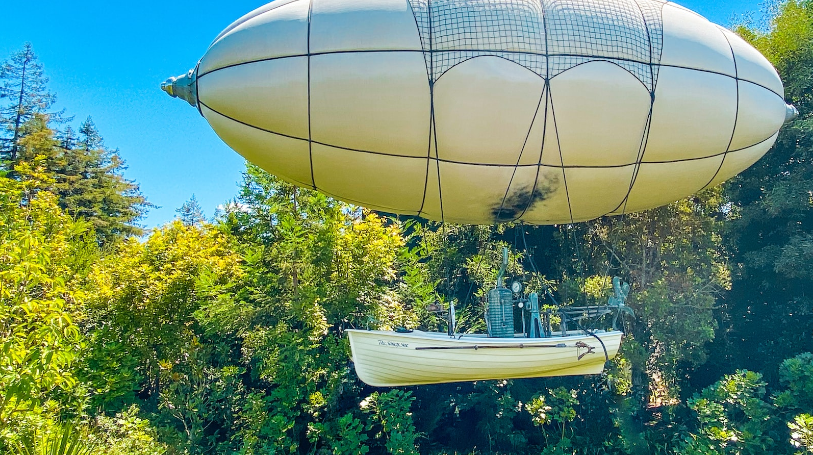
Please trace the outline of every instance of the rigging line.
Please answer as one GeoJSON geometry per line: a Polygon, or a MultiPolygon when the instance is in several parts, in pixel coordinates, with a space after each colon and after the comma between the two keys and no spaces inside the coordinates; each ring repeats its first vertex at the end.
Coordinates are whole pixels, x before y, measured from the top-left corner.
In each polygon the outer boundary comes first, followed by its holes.
{"type": "MultiPolygon", "coordinates": [[[[612,281],[610,278],[609,274],[612,267],[612,262],[613,256],[609,255],[607,262],[607,266],[605,270],[602,287],[602,289],[606,289],[607,285],[608,285],[607,281],[610,280],[610,286],[612,286],[612,281]]],[[[599,235],[598,233],[593,231],[588,227],[588,231],[591,238],[594,236],[598,237],[599,235]]],[[[612,221],[610,221],[611,225],[611,232],[615,227],[615,223],[612,221]]],[[[603,239],[602,241],[599,236],[599,240],[603,243],[603,239]]],[[[592,224],[597,224],[597,221],[592,224]]]]}
{"type": "Polygon", "coordinates": [[[540,283],[543,287],[542,296],[543,299],[549,296],[554,305],[558,306],[558,304],[554,298],[551,290],[547,283],[542,280],[542,276],[536,264],[534,259],[533,254],[529,253],[529,250],[526,239],[526,235],[523,222],[522,227],[522,237],[524,249],[524,256],[528,259],[531,266],[532,270],[540,279],[540,283]]]}
{"type": "MultiPolygon", "coordinates": [[[[466,297],[464,302],[464,306],[468,304],[475,284],[474,278],[478,275],[480,268],[482,262],[483,256],[482,254],[478,254],[478,260],[475,269],[474,275],[469,275],[470,286],[466,294],[466,297]]],[[[479,245],[479,238],[478,240],[477,252],[479,253],[480,250],[479,245]]],[[[489,239],[490,241],[490,234],[489,239]]]]}
{"type": "MultiPolygon", "coordinates": [[[[586,281],[586,265],[581,255],[581,250],[578,238],[575,233],[575,228],[573,224],[570,224],[569,232],[571,236],[574,247],[576,253],[577,261],[576,269],[582,281],[582,287],[586,281]]],[[[587,298],[585,293],[581,292],[583,303],[584,301],[585,307],[587,304],[587,298]]]]}
{"type": "MultiPolygon", "coordinates": [[[[450,298],[451,294],[450,264],[446,263],[443,264],[444,270],[446,277],[446,291],[445,293],[447,298],[450,298]]],[[[441,219],[441,239],[443,246],[448,245],[448,233],[446,223],[441,219]]]]}
{"type": "Polygon", "coordinates": [[[609,362],[609,358],[607,349],[602,339],[596,335],[593,330],[584,328],[579,320],[576,320],[577,324],[582,331],[593,337],[598,340],[602,347],[605,357],[605,362],[609,362]]]}
{"type": "Polygon", "coordinates": [[[529,259],[532,269],[535,273],[539,275],[539,271],[536,265],[534,260],[533,255],[528,253],[528,249],[525,230],[524,228],[525,224],[521,224],[522,228],[521,233],[522,231],[522,237],[524,249],[525,256],[529,259]]]}

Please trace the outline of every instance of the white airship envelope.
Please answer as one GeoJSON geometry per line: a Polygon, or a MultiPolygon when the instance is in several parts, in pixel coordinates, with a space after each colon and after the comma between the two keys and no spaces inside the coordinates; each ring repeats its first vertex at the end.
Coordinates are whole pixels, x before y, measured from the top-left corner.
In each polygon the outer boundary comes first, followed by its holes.
{"type": "Polygon", "coordinates": [[[724,181],[750,166],[769,150],[787,116],[782,84],[774,68],[762,55],[735,34],[674,3],[645,0],[277,0],[239,19],[216,39],[193,72],[171,83],[167,90],[195,104],[221,138],[244,157],[285,180],[370,208],[452,222],[479,224],[517,220],[533,224],[567,223],[658,207],[724,181]]]}

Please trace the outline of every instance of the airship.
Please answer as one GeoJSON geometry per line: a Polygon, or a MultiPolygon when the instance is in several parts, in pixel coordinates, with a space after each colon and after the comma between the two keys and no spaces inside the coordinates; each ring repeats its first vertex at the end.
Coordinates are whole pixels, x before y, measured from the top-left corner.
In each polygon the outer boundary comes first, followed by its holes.
{"type": "Polygon", "coordinates": [[[783,84],[771,63],[739,36],[674,3],[657,0],[276,0],[240,18],[219,34],[192,71],[164,82],[163,90],[194,105],[222,140],[246,159],[286,181],[317,190],[335,198],[372,209],[456,223],[479,224],[516,221],[532,224],[571,223],[659,207],[718,184],[750,167],[771,148],[782,125],[798,113],[785,102],[783,84]]]}

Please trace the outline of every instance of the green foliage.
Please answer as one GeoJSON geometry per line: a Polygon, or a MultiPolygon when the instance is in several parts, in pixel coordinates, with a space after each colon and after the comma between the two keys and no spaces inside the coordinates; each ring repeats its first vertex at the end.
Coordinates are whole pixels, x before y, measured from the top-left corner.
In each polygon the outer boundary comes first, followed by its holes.
{"type": "Polygon", "coordinates": [[[806,412],[813,412],[813,354],[809,353],[802,353],[795,357],[784,360],[781,364],[779,370],[780,383],[787,388],[776,396],[776,404],[783,408],[793,410],[800,410],[806,412]]]}
{"type": "Polygon", "coordinates": [[[92,446],[96,448],[93,452],[102,452],[107,455],[162,455],[167,452],[167,448],[157,441],[158,437],[156,430],[151,425],[149,421],[138,417],[139,411],[138,407],[134,405],[112,417],[102,415],[96,416],[92,422],[89,437],[92,446]]]}
{"type": "Polygon", "coordinates": [[[51,170],[54,174],[55,181],[52,191],[59,195],[61,207],[68,213],[74,216],[83,218],[92,224],[101,242],[108,243],[120,236],[140,235],[144,232],[136,223],[151,206],[140,192],[137,184],[124,178],[125,163],[117,151],[104,147],[103,139],[90,118],[81,125],[79,139],[76,147],[67,144],[61,145],[55,142],[53,145],[55,157],[51,170]]]}
{"type": "Polygon", "coordinates": [[[726,194],[732,204],[725,236],[732,252],[734,266],[733,288],[724,301],[727,326],[723,329],[739,342],[734,346],[720,346],[738,360],[738,365],[771,374],[783,358],[813,349],[813,337],[800,335],[811,331],[810,309],[813,302],[809,293],[813,258],[812,238],[813,225],[813,124],[810,117],[813,112],[813,81],[809,76],[813,70],[813,2],[806,0],[789,0],[778,3],[767,30],[750,30],[746,27],[738,27],[736,31],[767,56],[778,70],[785,86],[785,98],[799,109],[801,116],[781,131],[773,149],[758,162],[727,185],[726,194]],[[782,352],[784,356],[776,357],[775,352],[782,352]],[[767,326],[777,330],[763,330],[767,326]]]}
{"type": "Polygon", "coordinates": [[[15,54],[0,67],[0,99],[8,99],[8,104],[0,107],[0,165],[11,171],[8,176],[16,178],[13,168],[20,160],[31,164],[39,157],[45,157],[35,166],[42,166],[52,179],[47,189],[59,197],[58,204],[67,214],[84,219],[92,225],[101,243],[113,241],[117,236],[138,235],[144,233],[136,223],[151,206],[140,193],[138,185],[121,175],[126,167],[117,150],[106,149],[102,138],[90,117],[82,123],[77,138],[69,125],[64,132],[56,132],[51,125],[62,122],[61,113],[46,113],[55,98],[46,91],[48,79],[43,76],[43,70],[29,43],[21,51],[15,54]]]}
{"type": "Polygon", "coordinates": [[[204,302],[218,298],[230,281],[240,276],[240,258],[230,250],[229,240],[222,234],[211,229],[191,227],[175,222],[153,233],[145,243],[132,238],[117,245],[115,252],[97,263],[89,276],[95,292],[90,302],[92,323],[99,328],[91,334],[93,348],[88,352],[85,376],[95,392],[93,401],[104,406],[114,403],[136,391],[148,394],[155,404],[165,386],[173,384],[175,369],[186,369],[198,349],[198,337],[194,329],[194,315],[204,302]],[[135,366],[134,370],[119,371],[116,367],[122,365],[135,366]]]}
{"type": "Polygon", "coordinates": [[[548,390],[546,395],[539,395],[535,397],[528,403],[526,408],[531,415],[534,425],[542,428],[547,443],[542,453],[547,455],[560,454],[574,454],[572,441],[574,434],[573,430],[569,428],[569,424],[575,420],[577,413],[575,408],[580,404],[575,390],[569,390],[561,386],[552,390],[548,390]]]}
{"type": "Polygon", "coordinates": [[[369,437],[365,432],[370,429],[363,422],[354,416],[353,412],[349,412],[339,418],[335,422],[317,423],[313,424],[310,429],[314,435],[319,434],[320,437],[324,437],[330,448],[330,452],[334,455],[353,455],[358,454],[362,455],[368,453],[370,449],[367,444],[369,437]]]}
{"type": "Polygon", "coordinates": [[[23,179],[18,181],[0,176],[0,350],[0,445],[13,438],[20,424],[65,410],[54,400],[61,394],[72,394],[77,385],[73,367],[83,341],[77,323],[85,295],[79,284],[81,270],[91,248],[88,237],[93,234],[86,223],[75,221],[58,209],[56,196],[41,189],[48,184],[48,177],[41,168],[33,169],[21,163],[15,170],[23,179]]]}
{"type": "Polygon", "coordinates": [[[79,430],[70,425],[66,425],[61,427],[57,427],[54,432],[44,434],[37,438],[26,438],[19,446],[18,451],[19,455],[90,455],[93,451],[94,447],[85,442],[86,435],[82,434],[79,430]]]}
{"type": "Polygon", "coordinates": [[[719,217],[724,204],[720,188],[715,188],[691,198],[646,212],[596,220],[583,226],[569,228],[561,234],[566,245],[577,250],[570,254],[585,257],[586,270],[569,270],[560,289],[561,300],[567,303],[594,304],[604,299],[611,286],[607,271],[626,277],[632,287],[627,304],[634,309],[636,318],[624,318],[628,334],[623,353],[628,362],[630,393],[655,404],[675,402],[680,392],[681,369],[704,364],[708,357],[708,343],[714,339],[717,326],[714,314],[717,298],[730,287],[730,275],[722,239],[722,224],[719,217]],[[594,296],[592,302],[581,300],[583,296],[594,296]]]}
{"type": "Polygon", "coordinates": [[[689,407],[697,413],[700,425],[698,433],[687,440],[680,453],[686,454],[717,453],[748,454],[761,454],[772,451],[774,442],[769,433],[772,405],[764,400],[766,383],[762,381],[762,374],[741,370],[734,374],[725,376],[724,379],[705,389],[688,402],[689,407]]]}
{"type": "Polygon", "coordinates": [[[14,54],[0,65],[0,99],[8,99],[8,104],[0,107],[0,138],[2,146],[0,150],[0,160],[16,160],[18,151],[20,146],[19,141],[23,136],[22,127],[36,115],[44,115],[55,100],[55,96],[46,91],[48,79],[44,76],[43,69],[30,43],[25,43],[22,49],[14,54]]]}
{"type": "Polygon", "coordinates": [[[124,163],[116,151],[108,149],[90,117],[79,128],[56,131],[44,78],[29,46],[3,66],[0,113],[5,157],[0,182],[0,452],[48,453],[54,441],[113,455],[474,453],[490,454],[811,453],[813,446],[813,353],[809,284],[813,267],[813,133],[813,0],[780,2],[767,29],[736,29],[774,62],[802,116],[781,133],[774,150],[729,184],[651,211],[563,226],[460,226],[374,213],[284,182],[249,164],[238,198],[207,223],[194,197],[178,210],[179,219],[138,239],[136,222],[149,206],[134,183],[123,178],[124,163]],[[529,291],[549,291],[563,305],[603,304],[611,294],[611,276],[621,276],[633,286],[628,302],[637,316],[619,321],[626,333],[620,352],[603,375],[465,383],[374,391],[354,376],[345,330],[349,328],[446,330],[446,322],[425,310],[429,303],[456,304],[459,332],[484,332],[482,296],[495,284],[503,247],[510,248],[507,280],[521,279],[529,291]],[[30,65],[33,84],[23,91],[21,65],[30,65]],[[21,112],[10,100],[22,90],[25,104],[21,112]]]}
{"type": "Polygon", "coordinates": [[[92,225],[101,243],[109,242],[118,236],[142,234],[142,230],[134,224],[150,206],[139,192],[136,184],[125,179],[121,174],[125,167],[117,152],[101,148],[90,149],[60,147],[55,131],[49,127],[47,116],[35,115],[22,126],[18,146],[17,162],[38,163],[51,178],[47,189],[58,197],[58,204],[67,214],[84,219],[92,225]]]}
{"type": "Polygon", "coordinates": [[[791,445],[799,450],[795,454],[808,454],[813,453],[813,417],[809,414],[801,414],[796,416],[792,422],[788,422],[788,426],[791,431],[791,445]]]}
{"type": "Polygon", "coordinates": [[[416,445],[417,434],[412,420],[412,414],[410,410],[414,398],[411,393],[398,390],[393,390],[382,394],[376,392],[367,397],[362,404],[362,407],[373,415],[375,423],[379,428],[378,438],[385,439],[385,447],[389,454],[417,454],[416,445]]]}
{"type": "Polygon", "coordinates": [[[179,218],[184,225],[189,226],[199,226],[206,221],[206,219],[203,210],[200,206],[194,194],[193,194],[191,198],[187,201],[178,209],[176,209],[176,213],[178,213],[179,218]]]}

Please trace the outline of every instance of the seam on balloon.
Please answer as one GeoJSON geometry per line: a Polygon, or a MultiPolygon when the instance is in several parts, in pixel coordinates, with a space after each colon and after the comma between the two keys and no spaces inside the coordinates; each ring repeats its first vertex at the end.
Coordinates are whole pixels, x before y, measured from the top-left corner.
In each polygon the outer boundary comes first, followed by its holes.
{"type": "MultiPolygon", "coordinates": [[[[529,127],[516,163],[513,167],[513,171],[496,217],[499,221],[506,200],[518,167],[520,162],[532,130],[542,102],[542,98],[546,96],[546,91],[544,86],[540,95],[538,103],[529,127]]],[[[531,204],[535,188],[531,193],[531,197],[526,207],[531,204]]],[[[515,217],[510,221],[515,221],[519,217],[515,217]]]]}
{"type": "Polygon", "coordinates": [[[626,212],[627,203],[637,178],[648,144],[649,135],[651,131],[651,127],[654,110],[655,96],[654,97],[655,89],[654,87],[651,96],[650,108],[643,133],[639,150],[638,156],[635,163],[633,163],[634,166],[629,187],[625,196],[615,208],[608,213],[614,213],[623,206],[622,214],[626,212]]]}
{"type": "MultiPolygon", "coordinates": [[[[537,165],[536,176],[534,180],[534,183],[531,194],[535,193],[537,189],[542,166],[542,162],[547,134],[547,124],[548,116],[547,116],[550,93],[550,88],[549,81],[546,81],[545,90],[544,88],[545,104],[543,126],[542,144],[537,165]]],[[[530,202],[526,206],[521,214],[517,217],[517,221],[525,215],[532,204],[530,202]]]]}
{"type": "Polygon", "coordinates": [[[665,39],[664,40],[663,14],[663,10],[665,6],[668,2],[661,2],[659,14],[661,15],[661,43],[660,47],[657,62],[659,62],[655,65],[653,61],[653,72],[656,66],[657,67],[658,77],[653,79],[653,85],[652,92],[654,97],[654,95],[660,73],[662,59],[665,39]]]}
{"type": "MultiPolygon", "coordinates": [[[[308,141],[308,139],[279,132],[260,127],[235,118],[221,112],[213,108],[202,101],[198,101],[201,105],[209,110],[223,117],[245,126],[249,127],[272,134],[292,139],[303,141],[308,141]]],[[[355,151],[361,151],[360,149],[355,151]]],[[[329,144],[324,144],[330,146],[329,144]]]]}
{"type": "MultiPolygon", "coordinates": [[[[215,114],[219,116],[232,121],[241,125],[271,134],[278,136],[284,137],[290,139],[302,141],[307,142],[307,139],[275,132],[258,127],[239,120],[224,114],[214,109],[202,102],[199,102],[200,106],[205,108],[215,114]]],[[[303,186],[312,188],[313,189],[317,189],[309,184],[301,182],[299,183],[303,183],[303,186]]],[[[296,179],[290,179],[297,181],[296,179]]],[[[206,118],[203,113],[204,118],[206,118]]]]}
{"type": "MultiPolygon", "coordinates": [[[[498,52],[508,54],[524,54],[551,57],[580,57],[598,59],[592,61],[606,61],[610,63],[625,62],[649,65],[649,63],[636,60],[620,58],[610,58],[603,56],[580,55],[574,54],[547,54],[525,52],[492,50],[479,50],[471,49],[455,51],[435,50],[390,49],[388,50],[349,50],[318,52],[307,54],[296,54],[258,59],[222,66],[198,75],[198,79],[222,70],[240,66],[268,61],[279,60],[288,58],[305,57],[309,56],[314,57],[318,56],[339,54],[392,53],[423,53],[428,52],[432,53],[455,52],[465,51],[470,52],[498,52]]],[[[784,100],[784,95],[779,94],[772,89],[755,81],[712,70],[669,64],[658,63],[652,65],[662,68],[666,67],[713,74],[751,83],[764,89],[784,100]]],[[[523,67],[527,68],[509,59],[505,59],[523,67]]],[[[588,62],[584,62],[574,66],[578,66],[588,62]]]]}
{"type": "MultiPolygon", "coordinates": [[[[300,141],[308,141],[308,139],[283,133],[254,125],[227,115],[215,109],[201,101],[201,105],[219,116],[226,118],[242,125],[268,133],[300,141]]],[[[511,164],[487,163],[476,163],[430,157],[429,160],[452,164],[488,167],[533,167],[538,166],[558,169],[562,167],[539,164],[521,164],[517,165],[511,164]]],[[[313,144],[354,152],[378,155],[388,157],[410,159],[426,159],[426,157],[397,154],[391,154],[342,146],[314,140],[313,144]]],[[[721,152],[713,155],[672,160],[654,161],[641,160],[641,164],[663,164],[693,161],[717,157],[727,152],[721,152]]],[[[563,167],[566,169],[608,169],[634,166],[638,162],[632,162],[615,165],[596,166],[586,165],[569,165],[563,167]]],[[[761,144],[774,137],[775,133],[770,136],[755,143],[742,148],[728,151],[730,153],[741,151],[761,144]]]]}
{"type": "Polygon", "coordinates": [[[545,77],[528,68],[527,67],[516,62],[503,56],[498,55],[494,54],[484,54],[482,55],[478,55],[467,58],[456,63],[445,70],[442,74],[435,78],[435,82],[439,81],[443,76],[449,72],[454,68],[466,62],[479,58],[486,57],[490,57],[502,59],[512,63],[528,71],[534,75],[543,79],[546,78],[545,77]]]}
{"type": "MultiPolygon", "coordinates": [[[[642,164],[648,143],[649,133],[650,135],[654,111],[654,107],[656,100],[656,93],[659,77],[653,80],[653,85],[650,95],[651,97],[650,108],[646,122],[644,132],[642,136],[642,142],[632,175],[629,187],[626,194],[617,207],[616,207],[605,215],[613,213],[623,206],[622,214],[626,212],[629,197],[633,188],[642,164]]],[[[660,70],[662,67],[663,47],[663,41],[660,47],[660,53],[658,57],[658,71],[660,77],[660,70]]],[[[665,3],[663,3],[660,11],[662,20],[663,10],[665,3]]],[[[652,59],[651,54],[649,59],[652,59]]]]}
{"type": "Polygon", "coordinates": [[[309,158],[311,178],[313,186],[313,188],[316,188],[313,164],[312,141],[312,129],[311,106],[311,59],[310,50],[311,28],[311,20],[312,16],[313,0],[309,0],[308,12],[307,17],[308,22],[307,27],[307,50],[308,54],[307,61],[307,95],[308,103],[307,107],[308,111],[308,140],[309,158]]]}
{"type": "MultiPolygon", "coordinates": [[[[368,203],[363,202],[345,197],[341,197],[334,194],[323,189],[319,189],[320,192],[328,196],[338,200],[358,206],[362,208],[368,208],[368,203]]],[[[398,209],[381,205],[374,204],[377,208],[371,210],[376,210],[387,211],[396,214],[411,216],[419,216],[419,212],[411,211],[405,211],[398,209]]]]}
{"type": "MultiPolygon", "coordinates": [[[[542,13],[542,24],[545,40],[544,44],[545,48],[545,71],[546,69],[545,85],[543,89],[543,95],[545,99],[544,118],[543,122],[542,143],[539,154],[539,159],[536,166],[536,172],[533,186],[531,194],[534,195],[537,189],[542,166],[542,162],[547,134],[548,107],[550,94],[550,64],[548,55],[549,45],[548,41],[547,24],[544,0],[539,0],[542,13]]],[[[529,202],[523,210],[523,212],[515,220],[520,220],[526,213],[533,203],[529,202]]]]}
{"type": "MultiPolygon", "coordinates": [[[[201,77],[208,74],[225,69],[249,64],[295,57],[331,55],[336,54],[369,53],[425,53],[436,54],[460,52],[480,52],[489,54],[498,53],[520,55],[529,55],[545,57],[575,57],[599,59],[608,59],[622,62],[635,63],[649,66],[649,62],[619,57],[610,57],[595,55],[575,54],[561,53],[551,54],[523,51],[515,51],[495,49],[469,49],[437,50],[429,49],[425,50],[409,49],[360,49],[356,50],[341,50],[314,52],[302,54],[294,54],[269,57],[254,59],[226,65],[213,69],[201,74],[201,77]]],[[[694,68],[686,67],[681,68],[695,70],[694,68]]],[[[516,64],[525,67],[518,63],[516,64]]]]}
{"type": "MultiPolygon", "coordinates": [[[[302,141],[308,141],[308,139],[283,133],[254,125],[227,115],[215,109],[201,101],[201,105],[216,114],[240,124],[255,129],[271,134],[302,141]]],[[[562,166],[554,166],[539,164],[521,164],[517,165],[511,164],[487,163],[476,163],[430,157],[429,159],[435,161],[452,164],[488,167],[533,167],[538,166],[558,169],[562,166]]],[[[397,154],[391,154],[342,146],[319,141],[313,140],[314,144],[322,145],[328,147],[349,151],[361,153],[378,155],[388,157],[410,159],[426,159],[426,157],[397,154]]],[[[711,155],[673,160],[653,161],[648,161],[642,160],[641,164],[663,164],[693,161],[717,157],[727,152],[723,152],[711,155]]],[[[596,166],[586,165],[567,165],[563,167],[566,169],[607,169],[627,167],[632,166],[637,164],[637,162],[632,162],[615,165],[596,166]]],[[[751,145],[738,149],[728,151],[727,153],[732,153],[750,148],[770,140],[776,133],[751,145]]]]}
{"type": "MultiPolygon", "coordinates": [[[[672,160],[652,161],[641,160],[641,164],[663,164],[695,161],[717,157],[726,153],[731,153],[741,151],[761,144],[773,138],[775,133],[770,136],[753,144],[737,149],[705,156],[672,160]]],[[[216,114],[240,124],[255,129],[271,134],[302,141],[308,141],[308,139],[283,133],[254,125],[227,115],[215,109],[201,101],[201,105],[216,114]]],[[[429,160],[452,164],[488,167],[533,167],[538,166],[558,169],[562,167],[538,164],[521,164],[517,165],[511,164],[487,163],[476,163],[430,157],[429,160]]],[[[410,159],[426,159],[426,157],[397,154],[391,154],[342,146],[319,141],[313,139],[312,143],[333,148],[361,153],[378,155],[388,157],[410,159]]],[[[632,162],[615,165],[596,166],[584,165],[569,165],[563,167],[566,169],[608,169],[635,166],[638,162],[632,162]]]]}
{"type": "Polygon", "coordinates": [[[425,50],[426,48],[419,24],[418,23],[417,15],[414,9],[410,0],[402,0],[405,1],[409,9],[412,14],[416,27],[416,32],[418,35],[419,40],[421,44],[421,51],[423,55],[424,59],[424,65],[427,72],[427,76],[430,81],[432,77],[429,66],[427,63],[426,54],[425,50]]]}
{"type": "Polygon", "coordinates": [[[776,136],[777,136],[778,131],[772,134],[768,137],[760,141],[745,147],[740,148],[738,149],[730,150],[725,153],[733,153],[749,149],[756,146],[764,143],[772,139],[776,136]]]}
{"type": "Polygon", "coordinates": [[[589,63],[601,62],[605,62],[616,66],[632,75],[638,82],[642,84],[645,90],[649,93],[651,93],[650,89],[640,78],[627,68],[626,68],[611,60],[603,59],[598,59],[580,63],[571,67],[566,70],[556,74],[556,75],[550,77],[551,80],[556,78],[576,68],[589,63]]]}
{"type": "Polygon", "coordinates": [[[678,65],[660,64],[661,67],[665,67],[695,71],[723,76],[733,79],[737,81],[743,81],[751,83],[760,87],[770,92],[779,97],[784,101],[784,96],[777,93],[770,88],[757,82],[747,79],[742,79],[736,76],[716,71],[682,66],[678,65]]]}
{"type": "MultiPolygon", "coordinates": [[[[647,22],[645,14],[639,2],[637,0],[633,1],[638,8],[641,15],[645,30],[646,30],[649,47],[649,53],[650,59],[649,63],[650,77],[653,89],[655,84],[655,79],[653,65],[652,57],[653,51],[651,31],[647,22]]],[[[663,21],[661,16],[661,26],[663,21]]],[[[650,90],[650,87],[645,87],[649,90],[650,90]]]]}
{"type": "MultiPolygon", "coordinates": [[[[412,7],[411,1],[406,0],[413,14],[422,48],[421,52],[427,76],[427,80],[430,97],[429,126],[426,163],[426,169],[423,196],[418,215],[422,214],[425,206],[428,190],[428,175],[430,170],[432,145],[435,133],[434,128],[434,97],[433,90],[434,90],[431,71],[431,52],[427,60],[426,45],[427,44],[431,50],[431,26],[429,30],[430,34],[428,39],[429,43],[424,43],[423,37],[415,11],[412,7]]],[[[429,0],[427,0],[427,10],[428,20],[431,25],[431,13],[429,9],[429,0]]]]}
{"type": "Polygon", "coordinates": [[[558,130],[558,126],[555,115],[555,111],[553,99],[553,95],[554,94],[550,93],[550,109],[553,122],[554,131],[556,136],[557,147],[559,151],[560,160],[564,186],[566,194],[571,222],[571,225],[574,221],[573,212],[569,191],[567,184],[567,178],[565,169],[563,161],[563,157],[559,135],[558,130]]]}
{"type": "Polygon", "coordinates": [[[736,133],[739,113],[740,95],[738,66],[736,56],[730,41],[725,33],[718,27],[718,29],[728,44],[731,52],[732,60],[734,64],[735,74],[737,78],[736,85],[736,98],[734,122],[730,139],[717,170],[715,172],[711,178],[700,190],[701,191],[709,187],[714,180],[716,179],[724,164],[726,159],[726,156],[729,151],[736,133]]]}
{"type": "MultiPolygon", "coordinates": [[[[434,104],[434,89],[435,81],[433,80],[434,66],[434,57],[431,53],[434,48],[433,26],[432,7],[432,0],[427,0],[427,6],[429,37],[430,61],[430,104],[431,114],[430,118],[433,135],[429,138],[434,141],[435,154],[438,190],[439,206],[441,223],[443,223],[445,217],[444,215],[441,178],[437,132],[434,104]]],[[[430,145],[430,155],[431,153],[431,143],[430,145]]]]}
{"type": "MultiPolygon", "coordinates": [[[[274,6],[263,11],[258,12],[250,17],[240,18],[244,20],[238,20],[231,24],[216,37],[209,46],[208,48],[210,48],[217,42],[226,35],[238,27],[251,20],[278,8],[279,8],[296,2],[300,0],[291,0],[291,1],[274,6]]],[[[264,8],[263,6],[258,9],[264,8]]]]}
{"type": "Polygon", "coordinates": [[[423,211],[425,205],[428,187],[428,176],[431,159],[431,150],[433,138],[433,127],[431,107],[430,105],[430,110],[428,142],[427,146],[426,167],[423,195],[422,202],[418,214],[419,216],[423,211]]]}

